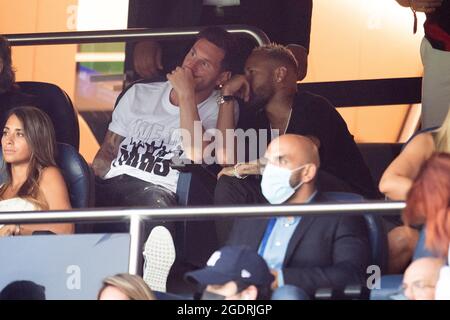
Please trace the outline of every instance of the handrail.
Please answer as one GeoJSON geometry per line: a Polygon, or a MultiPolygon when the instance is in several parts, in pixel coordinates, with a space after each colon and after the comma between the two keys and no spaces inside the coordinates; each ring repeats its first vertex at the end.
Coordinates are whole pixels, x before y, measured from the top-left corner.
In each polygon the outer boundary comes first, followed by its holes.
{"type": "Polygon", "coordinates": [[[383,201],[369,201],[362,203],[333,203],[289,205],[268,205],[229,207],[195,207],[173,208],[125,208],[113,209],[101,208],[77,210],[59,211],[42,211],[38,212],[34,211],[15,213],[4,213],[0,214],[0,224],[23,223],[72,222],[107,221],[114,221],[126,219],[134,216],[146,219],[162,219],[166,220],[189,219],[203,219],[231,217],[267,217],[293,215],[293,216],[322,215],[336,213],[347,215],[354,215],[358,213],[373,213],[387,215],[391,215],[398,214],[398,211],[405,208],[405,202],[383,201]]]}
{"type": "MultiPolygon", "coordinates": [[[[421,102],[421,77],[413,78],[373,79],[362,80],[312,83],[300,83],[298,88],[326,97],[334,105],[338,107],[369,106],[404,104],[415,104],[421,102]]],[[[182,39],[191,38],[200,32],[203,27],[190,27],[188,28],[142,28],[118,30],[87,31],[40,33],[12,34],[4,35],[10,42],[14,46],[71,44],[86,43],[119,42],[151,38],[156,40],[171,39],[182,39]]],[[[270,43],[270,39],[261,29],[246,25],[221,25],[227,30],[232,33],[242,34],[254,39],[257,44],[261,45],[270,43]]]]}
{"type": "MultiPolygon", "coordinates": [[[[168,28],[134,29],[112,30],[90,31],[63,32],[41,33],[11,34],[4,35],[13,46],[42,45],[71,44],[85,43],[118,42],[148,38],[159,40],[170,38],[171,39],[182,39],[191,38],[200,32],[205,27],[191,27],[187,28],[168,28]]],[[[243,34],[254,39],[259,45],[268,44],[270,41],[266,34],[261,30],[255,27],[244,25],[221,25],[231,33],[243,34]]]]}
{"type": "Polygon", "coordinates": [[[162,219],[166,220],[187,219],[198,219],[234,217],[265,217],[295,215],[314,215],[336,213],[347,215],[354,215],[358,213],[374,213],[386,215],[395,215],[406,206],[404,202],[373,201],[362,203],[334,203],[293,205],[263,206],[217,207],[162,208],[105,209],[93,209],[45,212],[36,212],[4,213],[0,214],[0,224],[13,224],[59,222],[119,221],[129,219],[130,223],[130,239],[129,274],[138,274],[138,264],[141,240],[141,224],[143,219],[162,219]]]}

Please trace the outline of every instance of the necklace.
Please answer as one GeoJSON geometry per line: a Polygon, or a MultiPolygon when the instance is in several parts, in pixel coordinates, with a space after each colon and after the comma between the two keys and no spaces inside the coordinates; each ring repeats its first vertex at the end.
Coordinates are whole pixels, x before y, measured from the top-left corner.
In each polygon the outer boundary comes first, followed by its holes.
{"type": "MultiPolygon", "coordinates": [[[[292,104],[291,106],[288,118],[286,124],[283,134],[286,134],[287,129],[289,125],[292,113],[292,104]]],[[[273,129],[271,124],[270,123],[270,128],[273,139],[279,136],[278,133],[278,129],[277,131],[273,129]]]]}

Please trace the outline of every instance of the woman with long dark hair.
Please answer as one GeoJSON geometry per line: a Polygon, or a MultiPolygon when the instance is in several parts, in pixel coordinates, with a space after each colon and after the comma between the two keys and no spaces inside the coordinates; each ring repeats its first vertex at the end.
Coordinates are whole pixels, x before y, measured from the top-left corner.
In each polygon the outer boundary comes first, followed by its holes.
{"type": "MultiPolygon", "coordinates": [[[[2,167],[7,177],[6,182],[0,186],[0,211],[62,210],[71,208],[68,192],[62,175],[56,166],[55,159],[56,140],[52,123],[47,114],[34,107],[18,107],[9,112],[1,140],[3,159],[2,167]]],[[[49,231],[55,233],[73,233],[73,224],[26,224],[22,225],[6,225],[0,227],[0,236],[31,234],[35,231],[49,231]]]]}

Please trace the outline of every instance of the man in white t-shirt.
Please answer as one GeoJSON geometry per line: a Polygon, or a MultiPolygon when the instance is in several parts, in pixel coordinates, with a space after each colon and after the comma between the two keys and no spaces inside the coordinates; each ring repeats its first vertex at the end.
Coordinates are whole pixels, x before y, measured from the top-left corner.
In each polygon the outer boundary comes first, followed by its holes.
{"type": "MultiPolygon", "coordinates": [[[[238,108],[237,103],[229,103],[216,88],[229,79],[234,69],[233,64],[237,50],[234,37],[222,28],[210,27],[202,31],[180,67],[167,74],[168,81],[152,83],[137,83],[128,88],[118,99],[104,141],[93,162],[92,166],[97,179],[96,196],[98,206],[143,206],[164,207],[176,205],[176,190],[179,173],[169,166],[172,157],[189,159],[198,163],[204,161],[203,152],[210,142],[202,138],[206,130],[218,128],[224,138],[226,128],[234,128],[237,117],[238,108]],[[178,128],[189,135],[187,139],[178,128]]],[[[223,158],[226,148],[225,140],[221,150],[215,149],[217,161],[222,163],[227,162],[223,158]]]]}

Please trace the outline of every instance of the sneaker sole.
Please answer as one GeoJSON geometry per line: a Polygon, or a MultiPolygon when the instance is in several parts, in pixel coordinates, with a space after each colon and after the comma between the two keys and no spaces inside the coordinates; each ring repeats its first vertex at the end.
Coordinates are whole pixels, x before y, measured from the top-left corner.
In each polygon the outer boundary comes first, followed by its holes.
{"type": "Polygon", "coordinates": [[[162,292],[166,292],[166,288],[167,278],[171,268],[175,260],[175,248],[171,234],[164,226],[155,226],[152,230],[146,242],[143,254],[144,256],[144,280],[149,286],[153,290],[162,292]]]}

